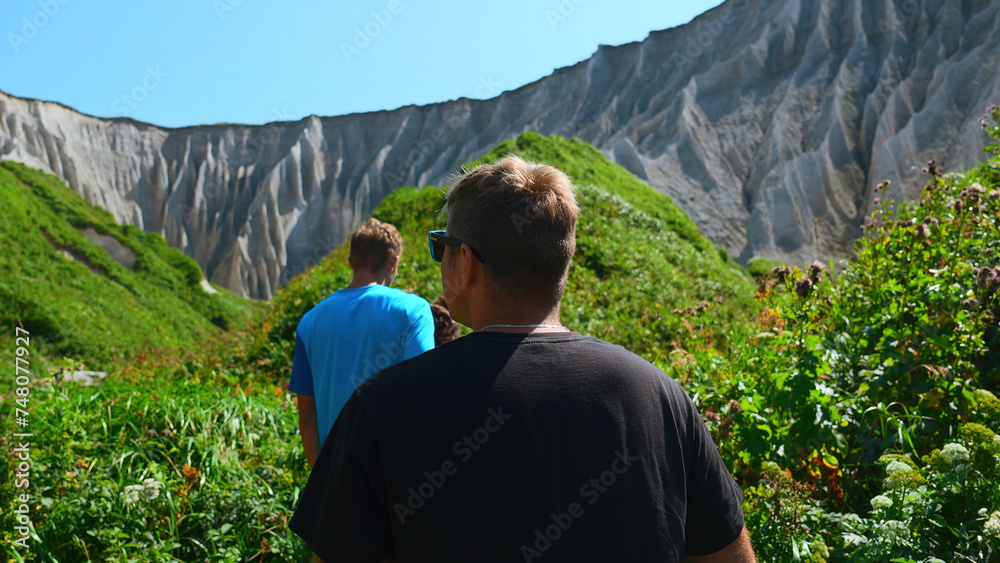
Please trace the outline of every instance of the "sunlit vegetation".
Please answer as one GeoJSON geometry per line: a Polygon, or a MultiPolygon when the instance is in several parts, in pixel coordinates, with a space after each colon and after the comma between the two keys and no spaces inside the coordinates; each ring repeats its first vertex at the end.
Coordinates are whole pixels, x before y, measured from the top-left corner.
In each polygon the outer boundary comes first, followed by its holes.
{"type": "MultiPolygon", "coordinates": [[[[1000,329],[1000,155],[992,144],[987,162],[963,174],[942,174],[929,162],[922,198],[910,203],[879,200],[850,261],[835,270],[829,262],[798,266],[755,260],[747,271],[735,264],[671,202],[581,141],[527,134],[499,146],[482,160],[491,162],[511,153],[560,167],[572,177],[581,209],[578,246],[561,315],[565,325],[636,351],[678,380],[699,406],[728,467],[744,489],[746,521],[761,561],[989,561],[1000,557],[1000,329]]],[[[46,560],[303,560],[309,551],[286,527],[308,472],[297,434],[294,398],[284,389],[292,359],[295,326],[303,313],[349,280],[345,246],[286,285],[243,326],[238,320],[247,306],[232,296],[202,303],[184,257],[143,233],[114,225],[107,214],[74,202],[52,178],[6,162],[0,172],[0,186],[15,204],[3,239],[25,241],[17,259],[0,257],[6,301],[17,296],[3,321],[30,326],[40,354],[109,366],[107,381],[85,387],[38,373],[29,398],[32,426],[47,439],[36,443],[31,487],[36,557],[46,560]],[[147,256],[150,265],[125,272],[77,236],[83,225],[93,225],[147,256]],[[230,330],[186,348],[175,327],[211,333],[210,310],[228,320],[230,330]],[[55,255],[60,245],[70,245],[104,273],[55,255]],[[108,315],[99,335],[82,326],[100,314],[108,315]],[[160,326],[161,339],[148,341],[150,328],[134,324],[148,319],[160,326]],[[15,269],[29,258],[46,274],[15,269]],[[63,288],[51,280],[69,276],[82,285],[63,288]],[[113,347],[133,352],[114,359],[113,347]],[[21,287],[33,275],[40,284],[21,287]],[[145,271],[153,282],[134,279],[145,271]]],[[[404,188],[385,199],[373,215],[398,226],[407,244],[396,286],[434,300],[440,293],[439,269],[427,253],[426,231],[445,226],[440,188],[404,188]]],[[[0,483],[0,534],[11,539],[13,483],[0,483]]],[[[993,107],[982,125],[1000,140],[1000,112],[993,107]]],[[[8,547],[10,558],[25,553],[8,547]]]]}

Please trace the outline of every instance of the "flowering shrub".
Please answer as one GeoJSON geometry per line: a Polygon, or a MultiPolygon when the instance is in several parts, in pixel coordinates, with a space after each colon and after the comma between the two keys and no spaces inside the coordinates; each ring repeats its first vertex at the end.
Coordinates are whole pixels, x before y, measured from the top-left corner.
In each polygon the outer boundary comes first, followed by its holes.
{"type": "Polygon", "coordinates": [[[775,561],[791,561],[824,562],[830,555],[830,551],[822,536],[818,531],[836,525],[836,520],[829,517],[811,498],[815,491],[811,485],[795,481],[790,471],[781,468],[774,462],[764,462],[760,480],[756,485],[745,487],[744,492],[745,501],[756,508],[746,514],[746,525],[755,540],[755,548],[758,554],[765,554],[775,561]]]}
{"type": "MultiPolygon", "coordinates": [[[[887,196],[888,182],[879,185],[854,258],[837,271],[834,264],[814,263],[805,269],[778,265],[757,278],[761,309],[755,324],[732,329],[730,352],[691,352],[684,363],[663,366],[695,396],[726,460],[745,489],[745,509],[761,560],[916,560],[990,560],[1000,557],[990,518],[1000,507],[1000,460],[996,433],[1000,419],[1000,335],[1000,153],[993,143],[989,161],[964,174],[942,174],[933,160],[926,166],[928,181],[918,201],[897,204],[887,196]]],[[[1000,125],[987,126],[983,128],[1000,140],[1000,125]]],[[[991,107],[988,118],[996,125],[1000,111],[991,107]]]]}
{"type": "Polygon", "coordinates": [[[868,561],[887,554],[912,558],[930,554],[947,555],[952,559],[987,561],[1000,557],[1000,537],[994,531],[990,519],[1000,504],[996,467],[1000,462],[1000,440],[989,430],[979,424],[968,424],[961,429],[964,442],[951,442],[925,456],[922,464],[917,464],[900,455],[885,455],[879,460],[885,467],[884,492],[871,499],[872,510],[868,516],[852,515],[842,520],[841,527],[849,547],[850,561],[868,561]]]}
{"type": "Polygon", "coordinates": [[[159,490],[164,485],[153,478],[146,478],[142,484],[125,486],[123,495],[125,506],[139,505],[141,501],[144,503],[159,497],[159,490]]]}

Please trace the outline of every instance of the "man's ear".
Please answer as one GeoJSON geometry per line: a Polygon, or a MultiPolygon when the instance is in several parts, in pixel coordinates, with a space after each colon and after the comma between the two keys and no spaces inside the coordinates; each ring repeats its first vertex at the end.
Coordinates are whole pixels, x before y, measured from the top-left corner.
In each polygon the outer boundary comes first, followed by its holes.
{"type": "Polygon", "coordinates": [[[398,274],[398,269],[400,258],[400,254],[395,256],[391,256],[385,270],[385,281],[384,285],[391,285],[397,276],[398,274]]]}
{"type": "Polygon", "coordinates": [[[458,254],[458,249],[449,246],[445,248],[444,254],[441,264],[441,273],[442,289],[446,302],[450,299],[455,302],[464,291],[464,277],[463,272],[459,270],[459,264],[461,258],[458,254]]]}
{"type": "Polygon", "coordinates": [[[463,244],[460,248],[462,267],[462,279],[466,286],[470,286],[478,280],[483,274],[482,264],[471,251],[471,247],[467,244],[463,244]]]}
{"type": "Polygon", "coordinates": [[[447,278],[442,277],[442,281],[447,285],[450,290],[456,294],[463,294],[481,274],[481,268],[478,273],[476,269],[478,265],[467,244],[460,247],[446,247],[443,262],[447,262],[451,277],[447,278]]]}

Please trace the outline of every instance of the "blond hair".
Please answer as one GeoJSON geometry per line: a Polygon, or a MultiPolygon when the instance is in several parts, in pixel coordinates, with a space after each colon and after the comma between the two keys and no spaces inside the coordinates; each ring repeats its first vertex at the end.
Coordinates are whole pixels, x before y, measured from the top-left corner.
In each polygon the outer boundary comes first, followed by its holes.
{"type": "Polygon", "coordinates": [[[403,240],[397,229],[391,224],[381,222],[374,218],[370,218],[351,234],[349,261],[351,269],[366,268],[373,272],[380,272],[386,269],[393,257],[398,257],[402,254],[403,240]]]}
{"type": "Polygon", "coordinates": [[[478,251],[483,259],[488,291],[494,299],[529,297],[555,303],[562,298],[570,261],[575,249],[575,232],[578,210],[571,182],[565,173],[553,167],[524,160],[517,156],[509,156],[494,164],[484,164],[464,173],[447,192],[448,234],[465,241],[478,251]]]}

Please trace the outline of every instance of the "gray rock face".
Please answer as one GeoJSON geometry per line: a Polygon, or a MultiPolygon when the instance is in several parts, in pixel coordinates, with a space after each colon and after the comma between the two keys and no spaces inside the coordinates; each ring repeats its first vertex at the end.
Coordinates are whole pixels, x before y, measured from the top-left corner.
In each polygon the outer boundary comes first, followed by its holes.
{"type": "Polygon", "coordinates": [[[740,260],[762,255],[798,263],[848,254],[864,217],[870,212],[873,186],[889,178],[904,198],[917,196],[924,162],[935,157],[945,170],[966,169],[982,159],[986,138],[976,120],[989,104],[1000,100],[1000,2],[984,0],[730,0],[684,26],[652,33],[646,40],[617,47],[601,47],[592,58],[491,100],[460,100],[386,111],[254,126],[205,126],[169,129],[129,120],[93,118],[56,103],[27,100],[0,93],[0,156],[53,172],[93,203],[109,209],[119,221],[159,233],[202,265],[209,280],[245,295],[268,299],[283,281],[329,253],[391,191],[403,185],[441,184],[461,165],[525,131],[580,137],[673,199],[711,238],[740,260]]]}

